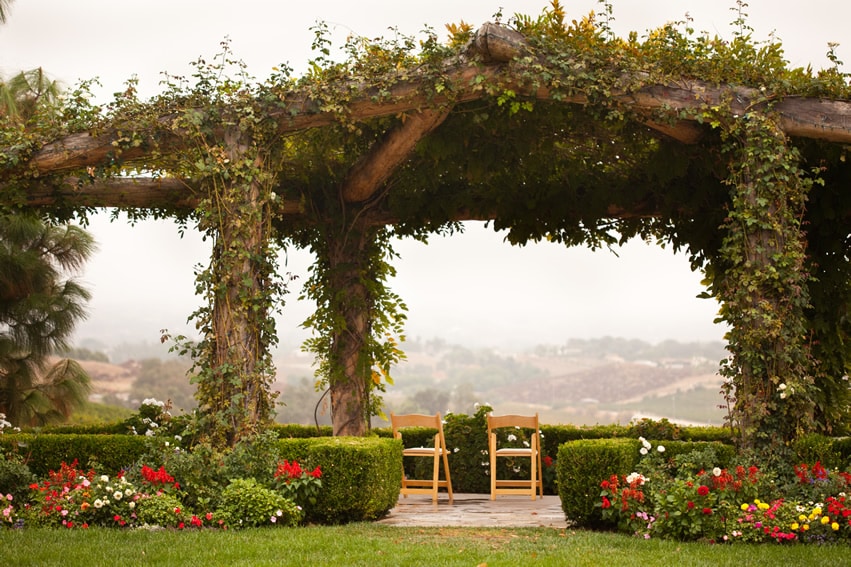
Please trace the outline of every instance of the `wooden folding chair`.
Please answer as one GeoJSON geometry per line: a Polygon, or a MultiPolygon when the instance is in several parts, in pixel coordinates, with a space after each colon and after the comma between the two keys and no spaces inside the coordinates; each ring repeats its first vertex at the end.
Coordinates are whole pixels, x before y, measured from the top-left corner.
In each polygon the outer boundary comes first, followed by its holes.
{"type": "Polygon", "coordinates": [[[530,416],[509,415],[501,416],[494,416],[488,413],[487,418],[489,448],[491,487],[491,500],[495,500],[498,494],[507,495],[529,494],[532,500],[536,500],[536,489],[543,498],[542,471],[538,415],[530,416]],[[498,457],[519,459],[528,458],[530,462],[530,479],[515,480],[497,479],[497,461],[498,457]],[[528,446],[519,447],[507,446],[499,449],[497,431],[506,428],[531,431],[528,437],[528,446]]]}
{"type": "Polygon", "coordinates": [[[401,429],[409,427],[427,428],[436,430],[433,447],[413,447],[403,449],[403,457],[425,457],[433,459],[433,471],[431,479],[421,479],[407,478],[403,469],[401,494],[405,497],[409,494],[431,494],[433,503],[438,501],[438,488],[446,488],[450,504],[453,500],[453,495],[448,458],[448,452],[442,426],[440,414],[430,415],[413,414],[397,415],[391,413],[391,424],[394,438],[402,439],[401,429]],[[442,459],[444,479],[440,480],[440,463],[442,459]]]}

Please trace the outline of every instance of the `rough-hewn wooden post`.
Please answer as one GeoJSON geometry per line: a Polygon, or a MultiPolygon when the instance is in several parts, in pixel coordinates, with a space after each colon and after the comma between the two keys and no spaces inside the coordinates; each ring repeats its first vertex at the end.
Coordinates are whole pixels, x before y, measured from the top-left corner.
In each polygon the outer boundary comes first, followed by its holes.
{"type": "Polygon", "coordinates": [[[368,382],[371,371],[371,363],[363,349],[368,339],[371,317],[369,292],[362,279],[363,270],[369,261],[364,254],[368,236],[360,231],[354,230],[343,234],[335,233],[329,236],[329,279],[332,289],[338,290],[333,300],[336,304],[333,309],[342,316],[346,327],[334,335],[331,344],[331,357],[339,362],[338,371],[330,377],[330,387],[333,436],[364,436],[368,429],[368,382]]]}
{"type": "MultiPolygon", "coordinates": [[[[198,397],[203,409],[210,411],[216,422],[214,429],[229,445],[252,432],[269,420],[273,401],[270,388],[273,372],[264,335],[273,323],[269,309],[270,301],[267,295],[270,278],[267,260],[269,234],[266,219],[264,190],[259,177],[235,175],[231,179],[214,181],[213,193],[207,217],[215,235],[211,273],[212,309],[206,341],[210,376],[199,383],[198,397]]],[[[236,132],[228,132],[225,138],[225,150],[231,164],[244,162],[248,153],[249,143],[236,132]]],[[[254,163],[254,170],[263,169],[258,156],[254,163]]]]}

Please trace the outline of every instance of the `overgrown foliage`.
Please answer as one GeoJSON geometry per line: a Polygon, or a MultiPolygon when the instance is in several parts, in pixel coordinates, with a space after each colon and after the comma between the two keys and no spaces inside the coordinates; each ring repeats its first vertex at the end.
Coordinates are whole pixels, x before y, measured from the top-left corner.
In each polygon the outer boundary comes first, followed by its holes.
{"type": "MultiPolygon", "coordinates": [[[[448,27],[453,37],[444,45],[430,29],[420,39],[399,35],[392,40],[351,37],[344,47],[345,61],[334,61],[326,26],[315,27],[314,57],[304,77],[294,78],[286,65],[256,85],[227,51],[210,64],[200,59],[193,81],[172,77],[161,96],[140,102],[132,83],[104,111],[85,105],[85,85],[67,100],[60,119],[32,120],[24,127],[6,120],[0,132],[0,178],[11,202],[22,203],[28,188],[61,185],[68,171],[45,175],[29,162],[41,145],[67,132],[107,133],[114,140],[106,158],[72,168],[84,185],[134,170],[183,179],[196,204],[192,213],[171,204],[135,215],[174,215],[194,222],[215,244],[210,266],[198,273],[198,290],[208,303],[194,315],[203,340],[180,347],[194,356],[202,423],[213,441],[231,444],[265,426],[272,410],[270,347],[276,342],[272,313],[286,290],[273,260],[278,249],[295,246],[312,249],[318,258],[303,295],[317,302],[317,312],[306,322],[317,334],[304,345],[318,356],[318,384],[330,386],[335,434],[364,434],[369,415],[380,412],[377,393],[390,382],[390,368],[401,360],[405,303],[389,289],[392,236],[422,238],[439,231],[455,231],[461,219],[488,219],[516,245],[545,239],[571,246],[607,247],[636,236],[688,251],[694,268],[707,273],[707,296],[722,303],[720,318],[731,324],[729,359],[722,370],[729,379],[730,419],[746,446],[778,449],[807,431],[847,432],[849,241],[839,219],[851,208],[841,188],[850,175],[842,146],[788,138],[775,106],[795,97],[850,98],[848,78],[830,45],[828,70],[789,68],[779,39],[755,40],[747,23],[746,2],[735,2],[732,39],[695,31],[689,18],[640,35],[616,38],[610,24],[616,13],[611,2],[602,1],[600,15],[572,19],[556,0],[539,16],[515,15],[502,26],[517,33],[516,52],[500,64],[469,45],[473,29],[464,22],[448,27]],[[636,106],[636,96],[662,96],[671,85],[694,85],[689,103],[636,106]],[[404,147],[398,160],[386,147],[404,147]]],[[[65,216],[70,211],[58,200],[52,214],[65,216]]]]}

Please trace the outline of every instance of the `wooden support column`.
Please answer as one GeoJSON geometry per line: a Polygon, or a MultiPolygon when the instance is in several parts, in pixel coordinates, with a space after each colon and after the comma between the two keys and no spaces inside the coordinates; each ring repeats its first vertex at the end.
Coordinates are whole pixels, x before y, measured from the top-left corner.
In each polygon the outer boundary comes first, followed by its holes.
{"type": "MultiPolygon", "coordinates": [[[[240,439],[257,431],[259,426],[269,421],[274,397],[270,392],[273,370],[266,342],[271,328],[270,300],[267,296],[271,273],[267,262],[268,240],[264,191],[258,176],[233,175],[223,181],[221,176],[215,177],[208,219],[215,237],[208,295],[212,304],[205,340],[207,345],[206,353],[209,376],[201,379],[197,395],[202,408],[213,420],[211,429],[215,437],[231,445],[240,439]]],[[[250,145],[236,132],[229,132],[225,137],[225,148],[231,164],[244,163],[250,145]]],[[[254,162],[255,168],[263,168],[259,157],[254,162]]]]}
{"type": "Polygon", "coordinates": [[[336,291],[332,299],[331,310],[343,318],[345,327],[333,335],[331,343],[331,358],[338,362],[337,371],[330,376],[330,387],[333,436],[364,436],[368,430],[368,389],[372,366],[372,361],[365,349],[371,329],[372,299],[363,278],[368,272],[370,238],[368,229],[359,226],[343,233],[336,232],[327,236],[329,277],[330,287],[336,291]]]}

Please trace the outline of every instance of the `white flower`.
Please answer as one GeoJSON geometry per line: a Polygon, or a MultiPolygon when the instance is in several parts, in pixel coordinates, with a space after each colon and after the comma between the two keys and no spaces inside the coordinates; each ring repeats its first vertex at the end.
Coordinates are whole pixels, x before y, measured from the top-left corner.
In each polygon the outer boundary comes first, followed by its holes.
{"type": "Polygon", "coordinates": [[[524,446],[528,448],[529,446],[530,448],[530,445],[528,441],[524,440],[523,443],[524,446]]]}
{"type": "Polygon", "coordinates": [[[657,447],[657,451],[660,453],[664,453],[666,449],[665,448],[663,445],[658,445],[657,447]]]}
{"type": "Polygon", "coordinates": [[[788,386],[784,383],[781,383],[778,387],[779,390],[785,390],[787,387],[788,386]]]}
{"type": "Polygon", "coordinates": [[[457,447],[455,448],[454,448],[453,452],[456,453],[460,451],[461,450],[457,447]]]}
{"type": "Polygon", "coordinates": [[[517,439],[516,435],[510,434],[507,436],[507,440],[510,442],[516,441],[517,439]]]}
{"type": "Polygon", "coordinates": [[[154,435],[154,433],[153,429],[148,429],[145,434],[146,436],[150,436],[149,437],[154,435]]]}
{"type": "Polygon", "coordinates": [[[643,455],[647,455],[648,453],[648,449],[643,447],[640,450],[640,454],[643,455]]]}
{"type": "Polygon", "coordinates": [[[715,467],[714,469],[713,467],[712,474],[716,477],[720,477],[722,473],[722,471],[719,467],[715,467]]]}
{"type": "Polygon", "coordinates": [[[100,481],[105,483],[108,482],[109,482],[109,478],[107,475],[103,475],[100,477],[100,481]]]}
{"type": "Polygon", "coordinates": [[[782,399],[785,399],[787,395],[785,392],[783,392],[780,394],[780,398],[782,399]]]}
{"type": "Polygon", "coordinates": [[[113,498],[116,500],[121,500],[123,496],[123,494],[121,491],[117,491],[113,493],[113,498]]]}
{"type": "Polygon", "coordinates": [[[642,474],[635,472],[631,472],[626,478],[627,483],[632,484],[637,482],[639,485],[643,485],[647,479],[642,474]]]}
{"type": "Polygon", "coordinates": [[[283,513],[281,509],[277,510],[276,515],[279,517],[281,517],[283,513]]]}
{"type": "Polygon", "coordinates": [[[131,501],[128,504],[128,505],[131,510],[135,508],[135,502],[131,501]]]}
{"type": "Polygon", "coordinates": [[[276,523],[277,519],[274,515],[270,517],[270,521],[273,523],[276,523]]]}
{"type": "Polygon", "coordinates": [[[96,499],[93,503],[94,507],[98,509],[99,509],[103,506],[103,502],[99,499],[96,499]]]}
{"type": "Polygon", "coordinates": [[[519,468],[521,467],[513,467],[513,470],[515,473],[519,473],[521,469],[519,468]]]}

